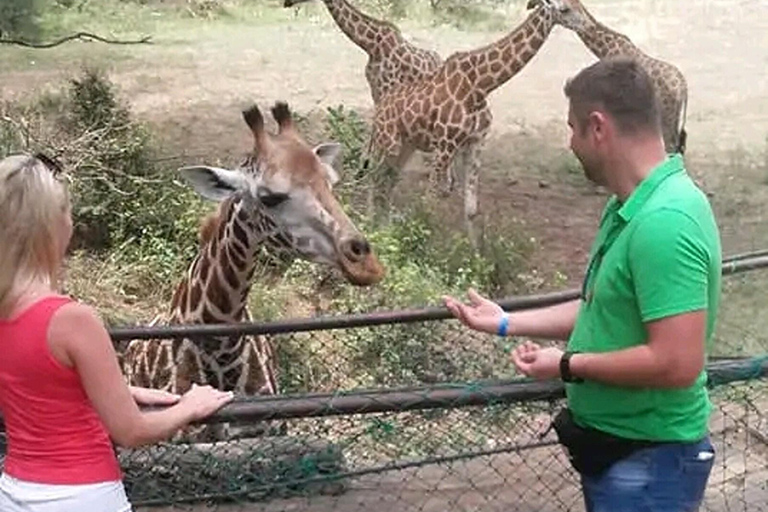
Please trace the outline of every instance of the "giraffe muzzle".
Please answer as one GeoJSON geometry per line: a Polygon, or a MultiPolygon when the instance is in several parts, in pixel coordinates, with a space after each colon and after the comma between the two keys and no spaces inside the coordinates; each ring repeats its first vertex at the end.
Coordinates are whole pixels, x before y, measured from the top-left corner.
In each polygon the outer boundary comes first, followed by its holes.
{"type": "Polygon", "coordinates": [[[369,242],[364,238],[360,236],[356,236],[342,241],[339,246],[340,255],[341,257],[340,266],[341,270],[350,283],[360,286],[367,286],[377,283],[383,279],[385,272],[383,267],[374,253],[369,242]]]}
{"type": "Polygon", "coordinates": [[[371,247],[367,240],[360,238],[355,238],[345,241],[342,245],[342,250],[346,258],[353,262],[362,261],[371,254],[371,247]]]}

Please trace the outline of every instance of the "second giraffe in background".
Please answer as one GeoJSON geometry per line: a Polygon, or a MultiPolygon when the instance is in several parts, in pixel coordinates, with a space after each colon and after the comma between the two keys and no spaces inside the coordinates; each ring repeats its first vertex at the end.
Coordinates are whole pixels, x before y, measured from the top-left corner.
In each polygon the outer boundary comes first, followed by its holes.
{"type": "Polygon", "coordinates": [[[551,12],[556,23],[575,32],[589,50],[599,59],[621,56],[634,58],[651,77],[657,92],[662,112],[662,131],[666,152],[671,153],[685,153],[687,134],[685,128],[688,98],[687,83],[685,77],[679,69],[670,63],[651,57],[638,48],[627,36],[609,28],[595,19],[579,0],[528,0],[527,9],[542,7],[551,12]]]}

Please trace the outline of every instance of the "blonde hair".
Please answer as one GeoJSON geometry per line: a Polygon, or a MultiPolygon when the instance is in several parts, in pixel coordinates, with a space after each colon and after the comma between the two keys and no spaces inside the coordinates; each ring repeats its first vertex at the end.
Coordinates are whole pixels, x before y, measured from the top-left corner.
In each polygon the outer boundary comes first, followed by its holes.
{"type": "Polygon", "coordinates": [[[61,248],[55,243],[63,215],[69,213],[69,197],[66,185],[55,176],[53,170],[38,157],[26,154],[15,154],[0,160],[0,316],[7,316],[24,287],[36,281],[43,281],[54,287],[61,262],[61,248]]]}

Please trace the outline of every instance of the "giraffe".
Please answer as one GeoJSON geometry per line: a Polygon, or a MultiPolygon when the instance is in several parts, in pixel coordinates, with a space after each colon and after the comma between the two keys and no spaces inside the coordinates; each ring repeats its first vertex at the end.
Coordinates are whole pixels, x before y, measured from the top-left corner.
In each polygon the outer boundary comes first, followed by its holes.
{"type": "MultiPolygon", "coordinates": [[[[345,35],[368,55],[365,74],[374,106],[378,104],[381,98],[394,90],[423,79],[436,71],[442,63],[442,58],[437,52],[417,47],[405,39],[398,27],[390,22],[374,18],[362,12],[345,0],[322,0],[337,25],[345,35]]],[[[369,159],[364,156],[361,172],[368,179],[367,192],[368,214],[373,217],[376,212],[376,206],[385,195],[381,191],[387,191],[394,186],[394,176],[390,169],[377,169],[369,172],[369,159]]],[[[373,132],[364,144],[363,155],[369,155],[373,142],[373,132]]],[[[284,0],[284,7],[290,7],[313,0],[284,0]]]]}
{"type": "Polygon", "coordinates": [[[454,178],[452,168],[457,157],[464,172],[464,216],[470,240],[476,242],[472,224],[478,212],[477,193],[479,166],[479,152],[488,134],[492,120],[492,114],[487,101],[488,96],[518,73],[538,52],[554,26],[552,14],[548,9],[535,9],[522,22],[503,38],[477,49],[453,53],[435,72],[413,83],[404,85],[383,96],[375,107],[368,166],[389,168],[399,173],[416,150],[431,154],[430,190],[436,189],[444,196],[450,194],[454,188],[454,178]]]}
{"type": "MultiPolygon", "coordinates": [[[[368,55],[365,73],[373,103],[377,104],[382,96],[403,85],[417,81],[437,70],[443,61],[437,52],[419,48],[406,40],[399,29],[392,23],[374,18],[365,14],[345,0],[322,0],[337,25],[345,35],[368,55]]],[[[284,7],[290,7],[313,0],[284,0],[284,7]]]]}
{"type": "MultiPolygon", "coordinates": [[[[288,103],[278,102],[270,110],[279,127],[277,133],[267,132],[260,109],[255,105],[243,111],[243,117],[254,137],[254,150],[235,170],[199,165],[181,168],[180,173],[201,196],[219,203],[216,211],[201,222],[199,250],[176,289],[171,302],[169,321],[178,324],[237,323],[251,319],[247,301],[255,273],[265,268],[280,273],[296,258],[337,268],[349,283],[359,286],[373,286],[384,278],[385,270],[366,239],[346,215],[331,188],[340,179],[332,164],[342,148],[339,143],[321,143],[312,149],[296,130],[288,103]]],[[[131,340],[122,356],[123,371],[129,384],[183,394],[193,383],[205,384],[246,395],[279,393],[273,348],[265,336],[205,337],[190,336],[184,339],[164,340],[131,340]]],[[[199,440],[206,435],[222,436],[218,425],[209,425],[192,434],[199,440]]]]}
{"type": "Polygon", "coordinates": [[[677,67],[669,63],[652,57],[643,52],[625,35],[611,29],[598,21],[589,13],[580,0],[529,0],[527,8],[544,7],[552,13],[556,23],[575,32],[589,50],[599,59],[618,56],[623,56],[636,59],[651,76],[658,95],[662,113],[662,129],[666,152],[685,154],[687,135],[685,128],[688,95],[686,78],[677,67]]]}

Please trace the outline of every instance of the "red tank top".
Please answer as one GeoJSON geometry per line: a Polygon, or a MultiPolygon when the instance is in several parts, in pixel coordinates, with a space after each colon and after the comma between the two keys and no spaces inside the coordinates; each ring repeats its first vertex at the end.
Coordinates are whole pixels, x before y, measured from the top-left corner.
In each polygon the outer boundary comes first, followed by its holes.
{"type": "Polygon", "coordinates": [[[63,365],[54,358],[48,347],[47,334],[51,318],[57,309],[71,301],[68,297],[54,296],[39,300],[12,320],[0,320],[0,409],[5,423],[8,441],[8,452],[5,461],[5,472],[10,476],[26,481],[51,484],[84,484],[120,480],[122,476],[109,435],[87,396],[76,371],[63,365]]]}

